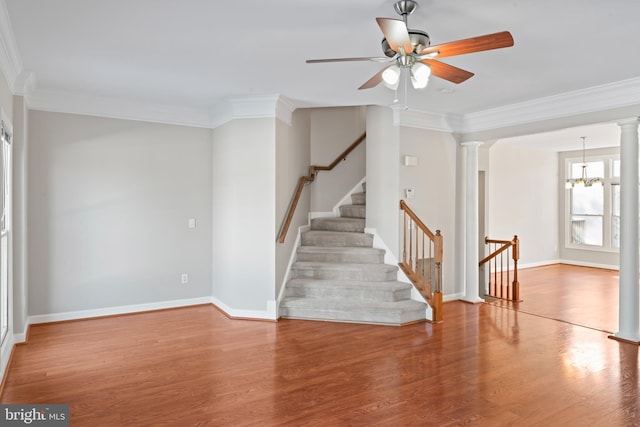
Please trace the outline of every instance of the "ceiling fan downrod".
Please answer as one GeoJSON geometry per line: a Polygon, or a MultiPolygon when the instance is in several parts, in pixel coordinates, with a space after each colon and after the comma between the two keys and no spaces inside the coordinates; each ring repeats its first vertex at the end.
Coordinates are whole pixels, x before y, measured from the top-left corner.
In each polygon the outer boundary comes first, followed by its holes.
{"type": "Polygon", "coordinates": [[[402,16],[405,26],[407,23],[407,16],[413,13],[417,9],[418,5],[416,1],[412,0],[400,0],[394,4],[394,8],[397,13],[402,16]]]}

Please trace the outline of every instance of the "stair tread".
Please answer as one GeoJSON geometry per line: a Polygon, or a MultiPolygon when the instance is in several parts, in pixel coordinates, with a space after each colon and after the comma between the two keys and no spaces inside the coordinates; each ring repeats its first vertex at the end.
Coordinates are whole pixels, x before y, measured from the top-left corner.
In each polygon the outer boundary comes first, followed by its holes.
{"type": "Polygon", "coordinates": [[[314,230],[308,230],[310,231],[306,231],[302,234],[317,235],[330,235],[341,236],[346,235],[363,236],[361,235],[369,236],[373,237],[373,235],[369,233],[358,232],[336,231],[314,230]]]}
{"type": "Polygon", "coordinates": [[[371,253],[380,254],[384,254],[385,250],[384,249],[369,247],[353,247],[345,246],[341,247],[325,246],[301,246],[297,248],[298,253],[302,252],[309,253],[327,253],[329,252],[367,254],[371,253]]]}
{"type": "Polygon", "coordinates": [[[426,308],[428,304],[410,299],[397,301],[368,301],[341,299],[293,297],[289,297],[282,298],[281,305],[290,308],[307,308],[316,310],[320,309],[337,311],[341,310],[364,311],[374,311],[379,310],[383,311],[396,310],[414,310],[426,308]]]}
{"type": "Polygon", "coordinates": [[[396,265],[384,264],[358,263],[323,262],[309,261],[297,261],[293,264],[293,268],[302,269],[321,269],[342,270],[347,271],[360,270],[364,269],[365,270],[394,271],[398,269],[396,265]]]}
{"type": "Polygon", "coordinates": [[[354,280],[326,279],[296,278],[288,280],[287,286],[296,287],[331,287],[340,288],[359,289],[361,288],[375,290],[398,290],[411,289],[412,285],[405,282],[395,281],[377,282],[354,280]]]}

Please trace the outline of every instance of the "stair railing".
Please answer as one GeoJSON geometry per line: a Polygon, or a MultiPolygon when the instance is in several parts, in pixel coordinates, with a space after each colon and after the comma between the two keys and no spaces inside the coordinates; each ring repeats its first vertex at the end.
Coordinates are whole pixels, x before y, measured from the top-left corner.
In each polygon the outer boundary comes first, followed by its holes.
{"type": "Polygon", "coordinates": [[[366,137],[366,131],[346,149],[328,166],[310,166],[309,172],[309,176],[301,176],[299,180],[286,216],[279,235],[279,243],[284,243],[287,233],[291,223],[298,203],[305,185],[314,181],[316,176],[319,171],[330,171],[336,167],[340,162],[346,160],[346,158],[366,137]]]}
{"type": "Polygon", "coordinates": [[[432,309],[434,322],[439,322],[443,320],[442,307],[442,270],[443,248],[443,238],[439,229],[434,233],[425,225],[403,200],[400,200],[400,209],[403,214],[403,230],[402,259],[399,265],[402,270],[425,298],[432,309]]]}
{"type": "Polygon", "coordinates": [[[489,245],[489,252],[491,253],[479,262],[479,268],[488,263],[488,296],[511,301],[519,301],[518,263],[519,257],[519,240],[516,234],[512,240],[500,240],[485,238],[485,244],[489,245]],[[511,273],[512,271],[513,280],[511,280],[511,273]],[[513,268],[511,268],[511,262],[513,262],[513,268]]]}

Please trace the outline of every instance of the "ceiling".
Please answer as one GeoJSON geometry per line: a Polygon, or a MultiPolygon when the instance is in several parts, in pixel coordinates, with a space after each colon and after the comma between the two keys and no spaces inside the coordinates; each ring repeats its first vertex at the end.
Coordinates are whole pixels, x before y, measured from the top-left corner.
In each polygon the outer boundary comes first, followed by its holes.
{"type": "MultiPolygon", "coordinates": [[[[296,106],[391,105],[395,94],[383,86],[361,91],[356,89],[382,67],[378,62],[307,64],[305,59],[381,55],[380,43],[383,38],[375,17],[399,18],[393,9],[394,0],[251,0],[222,2],[207,0],[3,0],[6,6],[23,72],[31,72],[35,78],[35,91],[103,98],[153,105],[172,105],[194,110],[212,110],[228,100],[281,94],[296,106]]],[[[432,77],[426,91],[409,90],[406,104],[411,110],[441,114],[469,114],[639,77],[640,3],[636,0],[601,1],[585,0],[484,0],[418,0],[419,8],[409,19],[409,27],[429,32],[432,45],[505,30],[512,32],[515,47],[448,58],[441,61],[476,73],[473,78],[459,85],[432,77]]]]}

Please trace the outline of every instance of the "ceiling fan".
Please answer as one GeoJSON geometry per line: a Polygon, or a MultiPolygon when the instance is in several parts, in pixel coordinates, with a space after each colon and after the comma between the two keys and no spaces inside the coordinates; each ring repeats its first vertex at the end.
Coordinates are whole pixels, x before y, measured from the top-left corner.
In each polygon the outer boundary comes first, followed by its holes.
{"type": "Polygon", "coordinates": [[[407,17],[415,11],[418,5],[414,0],[399,0],[394,5],[395,11],[402,16],[402,20],[387,18],[375,18],[384,35],[382,42],[383,57],[366,57],[315,59],[307,60],[306,63],[317,63],[363,61],[371,61],[385,63],[392,63],[382,69],[357,89],[365,89],[373,88],[382,82],[391,89],[397,88],[402,70],[407,70],[410,76],[413,87],[417,89],[426,87],[430,74],[457,84],[462,83],[474,75],[472,72],[441,62],[436,59],[482,51],[514,46],[512,35],[506,31],[431,46],[429,35],[424,31],[407,28],[407,17]]]}

